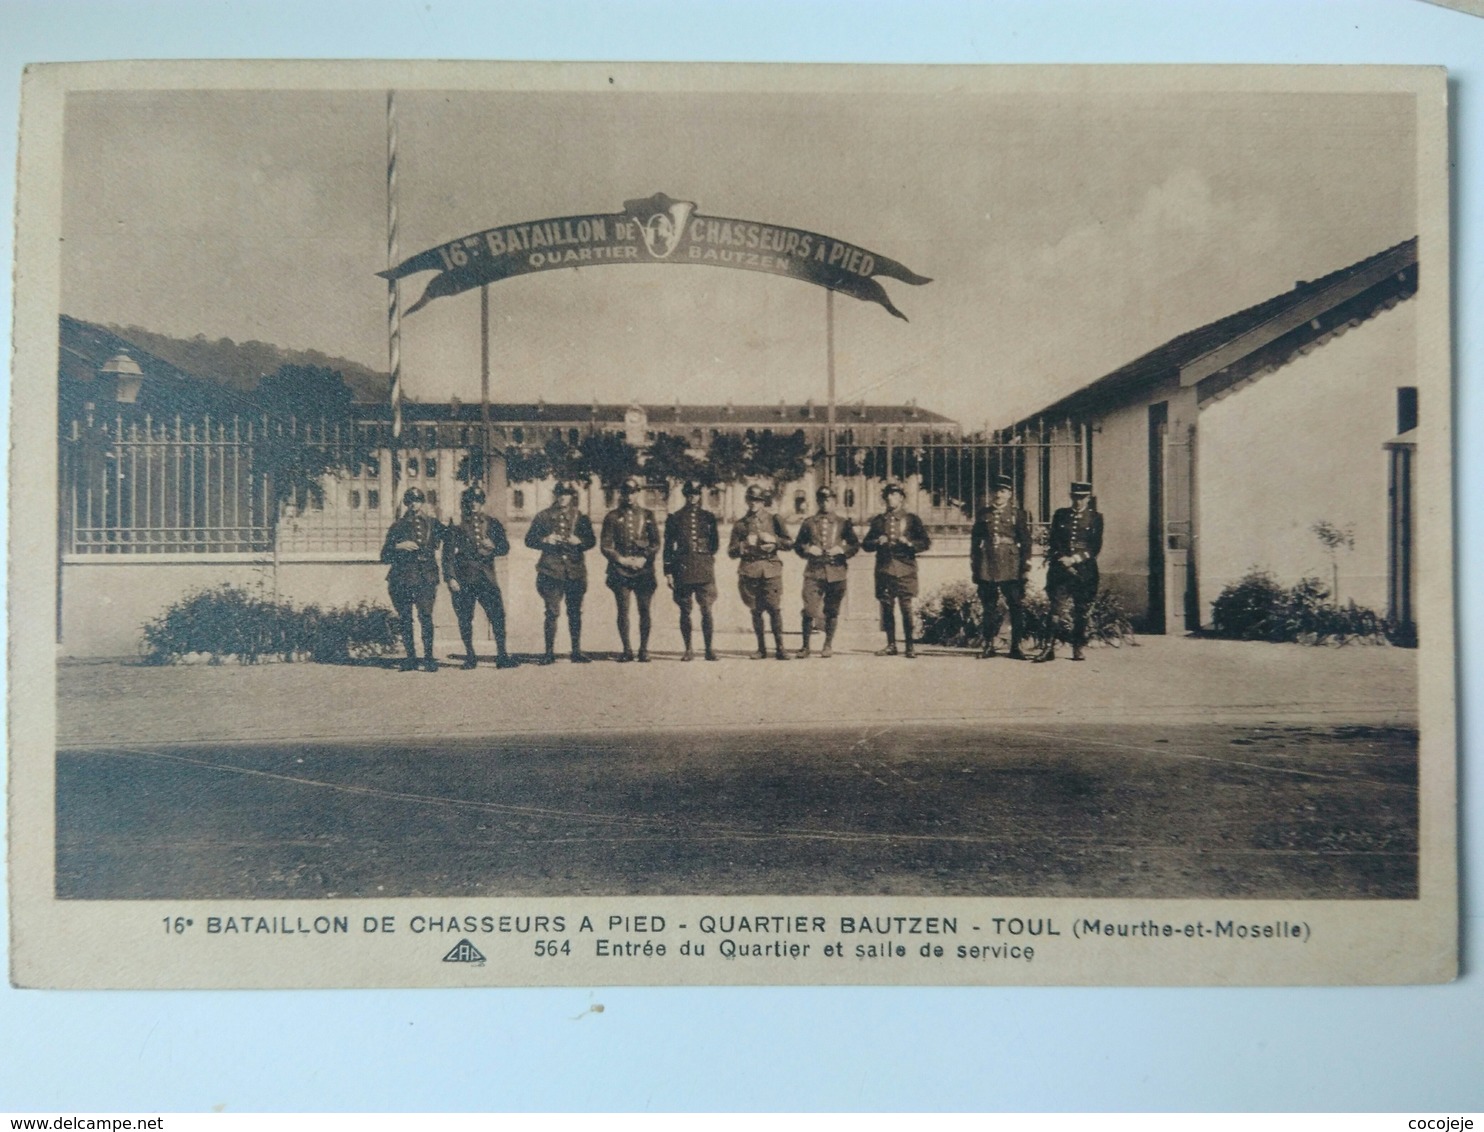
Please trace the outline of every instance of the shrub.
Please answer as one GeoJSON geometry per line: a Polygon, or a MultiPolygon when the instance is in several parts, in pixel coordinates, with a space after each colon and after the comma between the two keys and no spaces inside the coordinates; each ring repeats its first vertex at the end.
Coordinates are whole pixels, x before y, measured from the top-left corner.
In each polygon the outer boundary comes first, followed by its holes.
{"type": "Polygon", "coordinates": [[[1231,639],[1313,644],[1382,643],[1392,639],[1405,644],[1396,628],[1372,610],[1349,601],[1343,606],[1333,600],[1329,589],[1317,577],[1306,577],[1290,588],[1284,589],[1270,573],[1254,569],[1239,581],[1226,587],[1213,603],[1213,623],[1215,635],[1231,639]]]}
{"type": "Polygon", "coordinates": [[[1212,618],[1215,635],[1231,639],[1254,640],[1282,639],[1271,635],[1278,631],[1279,621],[1285,602],[1285,591],[1270,573],[1253,569],[1239,581],[1224,588],[1213,603],[1212,618]]]}
{"type": "Polygon", "coordinates": [[[346,663],[388,653],[397,643],[397,624],[394,612],[368,603],[325,611],[314,605],[298,608],[286,601],[269,597],[264,591],[225,585],[192,593],[143,626],[141,651],[146,664],[173,664],[191,655],[205,655],[215,665],[229,658],[250,665],[271,657],[283,660],[307,659],[328,663],[346,663]]]}
{"type": "MultiPolygon", "coordinates": [[[[926,596],[919,605],[919,638],[923,643],[953,647],[983,647],[982,606],[975,584],[964,581],[947,583],[926,596]]],[[[1106,589],[1099,592],[1088,613],[1088,642],[1101,642],[1116,646],[1133,642],[1132,624],[1118,596],[1106,589]]],[[[1024,614],[1025,646],[1035,650],[1049,643],[1054,626],[1049,601],[1044,591],[1027,587],[1023,608],[1024,614]]],[[[1058,636],[1068,640],[1070,626],[1062,626],[1058,636]]],[[[1002,631],[1008,631],[1007,615],[1002,624],[1002,631]]]]}
{"type": "Polygon", "coordinates": [[[918,607],[918,637],[923,643],[953,647],[974,647],[982,644],[982,606],[975,587],[972,583],[960,581],[946,584],[923,598],[918,607]]]}

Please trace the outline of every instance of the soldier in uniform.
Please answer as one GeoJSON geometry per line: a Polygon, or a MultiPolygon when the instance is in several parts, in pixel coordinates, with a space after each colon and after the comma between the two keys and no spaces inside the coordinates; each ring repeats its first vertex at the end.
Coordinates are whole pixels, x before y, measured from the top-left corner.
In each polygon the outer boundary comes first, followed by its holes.
{"type": "Polygon", "coordinates": [[[597,543],[590,520],[577,510],[577,490],[569,484],[560,483],[555,486],[553,505],[535,515],[525,537],[525,545],[541,552],[537,567],[536,587],[545,604],[544,623],[545,652],[539,663],[546,665],[553,663],[556,630],[562,604],[565,599],[571,644],[571,662],[586,663],[590,660],[581,651],[582,602],[587,588],[587,575],[584,554],[597,543]]]}
{"type": "Polygon", "coordinates": [[[809,658],[811,633],[815,626],[822,626],[826,637],[820,657],[831,658],[839,610],[847,593],[848,560],[860,550],[858,539],[849,518],[833,514],[835,493],[831,487],[821,487],[816,492],[818,511],[804,521],[794,541],[794,550],[806,561],[803,590],[802,646],[797,655],[801,658],[809,658]]]}
{"type": "Polygon", "coordinates": [[[905,658],[914,658],[913,623],[913,600],[918,592],[918,575],[916,556],[930,548],[931,541],[919,517],[903,509],[905,491],[900,484],[889,483],[881,489],[886,511],[872,518],[862,543],[864,550],[876,553],[875,588],[881,611],[881,622],[888,644],[875,655],[892,657],[898,653],[895,634],[895,609],[900,605],[905,658]]]}
{"type": "Polygon", "coordinates": [[[692,603],[699,604],[705,659],[710,662],[719,660],[713,645],[714,626],[712,608],[717,597],[714,562],[719,546],[719,532],[715,515],[701,507],[702,486],[694,481],[687,481],[683,487],[684,507],[667,516],[664,534],[663,572],[679,610],[680,629],[684,645],[683,661],[693,661],[692,603]]]}
{"type": "Polygon", "coordinates": [[[1052,635],[1042,653],[1036,658],[1038,662],[1055,660],[1056,631],[1064,621],[1067,604],[1072,608],[1071,640],[1073,661],[1082,661],[1087,635],[1087,613],[1097,594],[1099,586],[1098,556],[1103,541],[1103,516],[1091,507],[1091,483],[1074,481],[1070,486],[1071,506],[1058,509],[1053,517],[1049,541],[1047,590],[1052,612],[1052,635]]]}
{"type": "Polygon", "coordinates": [[[1002,474],[995,479],[993,492],[987,505],[980,509],[971,532],[971,568],[983,609],[981,658],[995,656],[995,641],[1002,623],[1001,598],[1009,615],[1011,632],[1010,659],[1023,660],[1022,644],[1024,623],[1023,608],[1026,577],[1028,573],[1033,540],[1030,516],[1026,511],[1012,506],[1013,479],[1002,474]]]}
{"type": "Polygon", "coordinates": [[[495,568],[495,559],[508,555],[509,545],[505,529],[499,520],[482,511],[487,496],[479,485],[469,485],[461,495],[461,517],[459,523],[444,529],[442,563],[443,576],[449,587],[460,632],[467,653],[463,669],[474,669],[477,663],[473,640],[473,628],[476,605],[484,609],[496,642],[498,668],[514,667],[515,663],[507,652],[504,606],[495,568]]]}
{"type": "Polygon", "coordinates": [[[619,486],[620,504],[604,517],[601,535],[601,552],[608,561],[606,581],[615,596],[617,607],[617,625],[622,645],[620,663],[636,660],[631,641],[629,606],[629,594],[633,594],[638,608],[639,630],[638,661],[649,663],[648,645],[651,629],[651,602],[658,585],[653,564],[662,547],[658,526],[653,512],[639,505],[637,498],[642,488],[640,479],[630,476],[619,486]]]}
{"type": "Polygon", "coordinates": [[[421,668],[435,673],[433,611],[439,582],[437,552],[441,529],[437,519],[426,511],[426,498],[422,490],[412,487],[403,494],[404,514],[391,523],[379,559],[390,566],[387,577],[389,596],[398,616],[405,657],[401,665],[403,672],[417,669],[412,618],[414,607],[421,629],[424,657],[421,668]]]}
{"type": "Polygon", "coordinates": [[[738,575],[739,592],[750,613],[757,644],[753,659],[766,659],[768,655],[765,640],[763,619],[765,611],[769,616],[777,661],[789,659],[783,647],[781,606],[782,598],[782,564],[777,554],[792,547],[792,543],[779,517],[765,508],[771,497],[763,487],[752,485],[746,491],[748,514],[734,524],[729,541],[729,557],[740,560],[738,575]]]}

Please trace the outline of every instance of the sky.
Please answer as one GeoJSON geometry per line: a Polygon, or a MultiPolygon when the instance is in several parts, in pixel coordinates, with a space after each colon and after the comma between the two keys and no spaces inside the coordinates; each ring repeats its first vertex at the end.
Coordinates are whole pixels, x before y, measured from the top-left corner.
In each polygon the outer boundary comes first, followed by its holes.
{"type": "MultiPolygon", "coordinates": [[[[398,93],[398,258],[485,227],[581,213],[618,212],[626,200],[659,192],[696,202],[699,212],[814,230],[895,259],[934,281],[921,287],[883,280],[908,322],[847,296],[835,301],[836,390],[841,401],[916,402],[972,426],[1002,427],[1185,331],[1346,265],[1417,234],[1414,109],[1408,95],[1065,90],[1054,92],[755,93],[404,91],[398,93]]],[[[62,311],[87,320],[322,351],[386,369],[386,284],[374,274],[387,265],[385,94],[378,91],[168,91],[70,95],[65,123],[62,311]]],[[[492,286],[492,396],[495,400],[753,402],[826,398],[826,292],[796,279],[697,266],[607,265],[526,275],[492,286]]],[[[401,323],[406,396],[419,400],[478,399],[480,362],[478,292],[439,299],[401,323]]],[[[430,274],[404,284],[404,307],[418,297],[430,274]]]]}

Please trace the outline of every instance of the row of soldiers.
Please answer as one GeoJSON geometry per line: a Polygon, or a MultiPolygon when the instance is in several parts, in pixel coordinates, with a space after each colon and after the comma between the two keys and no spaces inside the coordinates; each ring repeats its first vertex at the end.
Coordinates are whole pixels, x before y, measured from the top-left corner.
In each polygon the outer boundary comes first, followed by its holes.
{"type": "MultiPolygon", "coordinates": [[[[684,661],[693,661],[693,615],[699,611],[703,658],[715,662],[713,607],[718,594],[715,567],[720,542],[717,516],[701,506],[702,486],[692,481],[683,485],[684,507],[665,518],[663,535],[653,512],[639,504],[642,481],[632,476],[619,486],[620,502],[603,520],[600,537],[577,505],[576,488],[558,483],[552,505],[534,516],[524,542],[539,553],[535,586],[545,605],[543,665],[554,663],[558,625],[565,609],[573,663],[591,660],[581,649],[582,613],[588,582],[586,554],[597,545],[607,562],[606,583],[615,596],[622,662],[648,662],[657,559],[678,610],[684,661]],[[631,609],[637,609],[638,649],[633,648],[631,609]]],[[[727,552],[738,564],[738,587],[756,638],[755,660],[772,657],[787,661],[782,627],[782,553],[792,551],[804,559],[802,646],[793,656],[810,658],[815,632],[822,634],[819,657],[830,658],[848,579],[848,561],[862,550],[875,554],[875,594],[887,643],[875,655],[915,657],[913,604],[918,591],[917,556],[930,548],[931,540],[920,518],[904,509],[905,491],[891,482],[882,489],[884,510],[871,519],[862,538],[849,518],[835,513],[835,491],[826,485],[816,492],[817,509],[792,536],[774,510],[770,493],[755,484],[746,490],[747,513],[731,529],[727,552]]],[[[494,563],[510,551],[504,525],[484,511],[485,492],[472,485],[461,494],[460,520],[445,526],[427,511],[425,493],[414,487],[403,493],[404,513],[388,530],[380,559],[389,565],[388,590],[400,622],[407,671],[417,668],[412,614],[421,628],[424,670],[435,671],[433,613],[440,577],[448,585],[466,652],[465,669],[477,666],[472,633],[476,608],[485,610],[497,647],[496,667],[515,665],[507,649],[504,607],[494,563]]],[[[1010,616],[1010,658],[1023,660],[1023,602],[1032,553],[1031,516],[1012,504],[1013,482],[999,476],[971,531],[971,562],[983,609],[983,658],[992,657],[1005,612],[1010,616]]],[[[1097,592],[1103,517],[1090,506],[1091,484],[1071,484],[1071,506],[1056,511],[1049,536],[1047,589],[1058,622],[1071,607],[1072,660],[1082,660],[1088,609],[1097,592]]],[[[1055,638],[1033,659],[1055,659],[1055,638]]]]}

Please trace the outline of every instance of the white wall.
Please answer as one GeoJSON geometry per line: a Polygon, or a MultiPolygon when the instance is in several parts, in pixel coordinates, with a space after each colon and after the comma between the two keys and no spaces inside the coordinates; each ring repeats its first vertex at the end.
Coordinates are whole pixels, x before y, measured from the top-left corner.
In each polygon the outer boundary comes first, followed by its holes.
{"type": "MultiPolygon", "coordinates": [[[[1149,456],[1148,435],[1148,405],[1170,397],[1173,388],[1167,388],[1100,418],[1093,442],[1093,484],[1097,505],[1104,517],[1104,543],[1099,565],[1103,586],[1117,593],[1135,621],[1146,615],[1148,603],[1149,456]]],[[[1067,506],[1066,499],[1057,499],[1056,506],[1067,506]]]]}
{"type": "MultiPolygon", "coordinates": [[[[1206,408],[1201,412],[1199,451],[1200,530],[1199,564],[1203,619],[1209,622],[1210,605],[1222,588],[1255,566],[1270,570],[1287,585],[1308,574],[1330,579],[1330,560],[1310,528],[1319,520],[1354,528],[1355,550],[1339,553],[1340,597],[1385,612],[1387,559],[1387,461],[1382,446],[1396,432],[1396,388],[1417,383],[1415,303],[1404,302],[1206,408]]],[[[1445,406],[1421,405],[1421,413],[1445,411],[1445,406]]]]}

